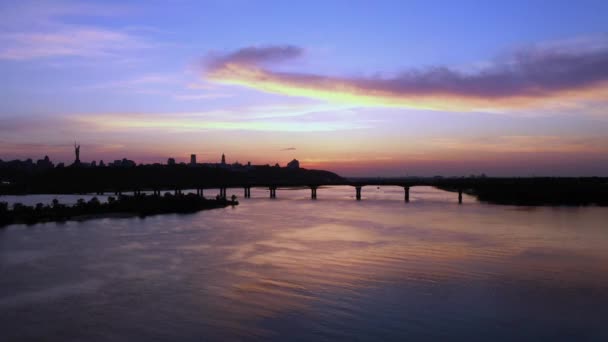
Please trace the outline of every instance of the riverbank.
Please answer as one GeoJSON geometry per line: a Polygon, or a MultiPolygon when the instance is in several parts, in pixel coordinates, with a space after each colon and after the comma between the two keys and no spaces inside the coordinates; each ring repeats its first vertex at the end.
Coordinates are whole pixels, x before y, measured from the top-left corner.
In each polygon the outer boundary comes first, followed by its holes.
{"type": "Polygon", "coordinates": [[[0,201],[0,228],[12,224],[31,224],[47,222],[62,222],[72,220],[80,221],[99,218],[112,217],[127,217],[138,216],[143,217],[152,215],[172,213],[188,213],[237,205],[236,199],[228,200],[224,198],[208,199],[193,194],[177,195],[167,193],[163,196],[146,195],[109,197],[107,203],[102,203],[95,197],[88,201],[81,199],[73,206],[64,205],[55,200],[49,206],[39,203],[34,206],[28,206],[16,202],[10,209],[7,203],[0,201]]]}
{"type": "Polygon", "coordinates": [[[448,191],[457,192],[461,190],[465,193],[476,197],[479,201],[493,204],[506,205],[537,206],[608,206],[608,183],[605,178],[590,178],[586,179],[574,178],[518,178],[506,179],[494,179],[467,184],[463,184],[459,187],[453,186],[437,186],[437,188],[448,191]]]}

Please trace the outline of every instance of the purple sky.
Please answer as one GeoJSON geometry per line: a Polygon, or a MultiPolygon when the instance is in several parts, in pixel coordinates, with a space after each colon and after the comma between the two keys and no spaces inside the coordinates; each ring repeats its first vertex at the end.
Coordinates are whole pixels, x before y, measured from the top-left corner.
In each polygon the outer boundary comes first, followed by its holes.
{"type": "Polygon", "coordinates": [[[348,176],[461,175],[484,173],[491,175],[608,175],[608,26],[606,1],[513,1],[496,3],[413,1],[155,1],[145,2],[103,1],[24,1],[0,4],[0,72],[3,81],[0,96],[0,156],[2,160],[49,157],[56,161],[72,161],[74,140],[80,142],[83,161],[129,158],[141,162],[165,162],[169,156],[185,162],[193,152],[201,162],[216,162],[224,152],[229,162],[284,163],[296,157],[303,167],[329,169],[348,176]]]}

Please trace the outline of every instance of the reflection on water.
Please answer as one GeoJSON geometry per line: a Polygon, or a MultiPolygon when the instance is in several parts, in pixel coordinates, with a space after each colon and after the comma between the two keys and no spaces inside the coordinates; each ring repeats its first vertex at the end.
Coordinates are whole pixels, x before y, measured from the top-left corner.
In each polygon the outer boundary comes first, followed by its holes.
{"type": "Polygon", "coordinates": [[[480,204],[465,196],[465,204],[457,205],[457,195],[425,187],[412,187],[410,203],[403,203],[403,188],[363,188],[363,201],[354,201],[354,189],[348,187],[320,188],[317,201],[309,200],[310,190],[278,190],[278,199],[268,200],[268,190],[252,190],[252,199],[241,199],[241,206],[186,215],[165,215],[149,217],[10,227],[0,231],[0,327],[9,340],[34,339],[86,341],[173,340],[392,340],[607,340],[608,334],[604,319],[608,316],[608,210],[604,208],[522,208],[480,204]]]}

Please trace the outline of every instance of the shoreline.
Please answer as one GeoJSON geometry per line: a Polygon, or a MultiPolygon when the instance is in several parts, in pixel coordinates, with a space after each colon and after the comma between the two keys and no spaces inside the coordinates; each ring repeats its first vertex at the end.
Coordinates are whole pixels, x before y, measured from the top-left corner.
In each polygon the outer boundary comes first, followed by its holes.
{"type": "Polygon", "coordinates": [[[40,203],[34,206],[27,206],[17,202],[10,211],[6,202],[0,202],[0,228],[15,224],[31,225],[41,223],[76,221],[82,221],[106,218],[118,218],[143,217],[166,214],[186,214],[205,210],[218,209],[240,204],[235,198],[228,200],[224,198],[208,199],[193,194],[181,195],[172,195],[168,194],[164,196],[145,195],[131,196],[109,197],[108,203],[101,203],[95,196],[87,202],[81,199],[73,206],[62,205],[56,200],[50,205],[44,205],[40,203]]]}

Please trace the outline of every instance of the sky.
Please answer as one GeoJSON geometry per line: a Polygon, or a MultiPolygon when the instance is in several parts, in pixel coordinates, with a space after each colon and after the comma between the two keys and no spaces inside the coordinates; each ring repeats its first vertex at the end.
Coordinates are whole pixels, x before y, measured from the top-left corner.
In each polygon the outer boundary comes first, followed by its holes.
{"type": "Polygon", "coordinates": [[[304,168],[327,169],[345,176],[458,176],[484,173],[490,176],[608,176],[608,1],[239,1],[0,1],[0,160],[50,157],[54,162],[73,162],[73,143],[80,143],[82,161],[132,159],[139,163],[165,162],[170,157],[183,162],[196,153],[199,162],[218,162],[223,152],[229,162],[284,165],[296,157],[304,168]]]}

